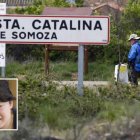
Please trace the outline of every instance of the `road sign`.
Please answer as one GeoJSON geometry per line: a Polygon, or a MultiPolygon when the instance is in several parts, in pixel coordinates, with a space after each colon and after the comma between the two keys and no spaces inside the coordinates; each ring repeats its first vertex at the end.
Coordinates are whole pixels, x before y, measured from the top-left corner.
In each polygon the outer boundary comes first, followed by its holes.
{"type": "MultiPolygon", "coordinates": [[[[1,44],[0,42],[0,67],[2,67],[1,70],[1,76],[4,77],[5,77],[5,63],[6,51],[5,53],[6,49],[6,44],[4,43],[1,44]]],[[[0,3],[0,15],[5,15],[6,13],[6,3],[0,3]]]]}
{"type": "Polygon", "coordinates": [[[0,15],[0,43],[19,43],[37,44],[35,43],[42,44],[60,44],[58,43],[67,44],[98,44],[105,45],[109,43],[110,25],[110,20],[108,16],[52,16],[32,15],[0,15]]]}
{"type": "Polygon", "coordinates": [[[6,13],[6,3],[0,3],[0,15],[5,15],[6,13]]]}
{"type": "Polygon", "coordinates": [[[5,43],[1,43],[0,46],[0,67],[5,67],[5,43]]]}

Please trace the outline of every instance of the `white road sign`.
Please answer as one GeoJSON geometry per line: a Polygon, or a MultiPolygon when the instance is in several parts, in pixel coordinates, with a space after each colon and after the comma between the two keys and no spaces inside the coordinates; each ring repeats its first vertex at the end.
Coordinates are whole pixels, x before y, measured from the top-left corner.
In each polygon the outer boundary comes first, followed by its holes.
{"type": "Polygon", "coordinates": [[[0,15],[5,15],[6,13],[6,3],[0,3],[0,15]]]}
{"type": "Polygon", "coordinates": [[[5,43],[1,43],[0,46],[0,67],[5,67],[5,43]]]}
{"type": "Polygon", "coordinates": [[[38,15],[40,16],[34,15],[0,15],[0,43],[30,43],[35,44],[33,43],[46,44],[56,44],[60,43],[65,44],[108,44],[109,42],[110,25],[110,21],[108,16],[44,16],[38,15]]]}
{"type": "MultiPolygon", "coordinates": [[[[5,53],[6,47],[5,43],[0,43],[0,67],[5,67],[5,53]]],[[[0,3],[0,15],[5,15],[6,13],[6,3],[0,3]]],[[[0,31],[1,33],[1,29],[0,31]]]]}

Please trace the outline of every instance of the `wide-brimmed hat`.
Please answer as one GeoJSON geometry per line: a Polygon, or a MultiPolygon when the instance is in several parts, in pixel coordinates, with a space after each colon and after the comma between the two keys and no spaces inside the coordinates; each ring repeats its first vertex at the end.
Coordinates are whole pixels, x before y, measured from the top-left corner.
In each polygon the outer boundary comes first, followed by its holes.
{"type": "Polygon", "coordinates": [[[140,37],[137,36],[137,34],[131,34],[128,40],[126,41],[130,41],[132,39],[139,40],[140,38],[140,37]]]}

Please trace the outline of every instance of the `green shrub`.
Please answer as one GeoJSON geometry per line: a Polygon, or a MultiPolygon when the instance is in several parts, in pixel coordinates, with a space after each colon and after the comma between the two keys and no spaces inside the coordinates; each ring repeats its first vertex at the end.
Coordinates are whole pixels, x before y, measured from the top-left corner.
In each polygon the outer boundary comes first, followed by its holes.
{"type": "Polygon", "coordinates": [[[131,87],[128,85],[119,83],[117,84],[110,83],[109,86],[105,87],[99,87],[98,89],[101,96],[102,97],[109,98],[107,99],[122,101],[127,101],[125,100],[133,101],[133,99],[136,100],[140,101],[139,92],[140,88],[138,87],[134,87],[136,86],[131,87]]]}
{"type": "Polygon", "coordinates": [[[57,84],[51,82],[51,81],[46,84],[44,80],[46,79],[38,76],[37,78],[29,76],[24,79],[26,80],[19,80],[19,119],[23,119],[27,114],[29,118],[36,119],[43,113],[44,115],[44,110],[41,114],[41,106],[45,105],[47,107],[46,110],[48,109],[49,110],[45,112],[47,117],[47,123],[55,122],[54,120],[56,117],[56,124],[58,120],[57,120],[56,116],[62,116],[59,114],[63,114],[64,116],[69,114],[70,117],[85,117],[92,116],[99,112],[101,110],[103,103],[102,99],[98,98],[98,97],[95,93],[88,89],[84,89],[84,96],[82,97],[77,93],[77,89],[75,88],[66,86],[62,89],[57,89],[57,84]],[[58,108],[55,111],[54,108],[58,108]],[[47,113],[48,114],[50,115],[48,117],[47,113]]]}

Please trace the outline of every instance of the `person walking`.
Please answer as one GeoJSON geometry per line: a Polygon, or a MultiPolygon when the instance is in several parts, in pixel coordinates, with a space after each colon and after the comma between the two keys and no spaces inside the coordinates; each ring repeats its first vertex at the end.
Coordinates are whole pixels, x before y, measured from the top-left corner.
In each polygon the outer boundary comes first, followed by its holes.
{"type": "Polygon", "coordinates": [[[138,86],[138,79],[140,76],[140,41],[139,43],[140,36],[139,38],[137,34],[131,34],[128,40],[131,46],[131,48],[128,55],[129,64],[130,72],[129,79],[132,84],[138,86]]]}

